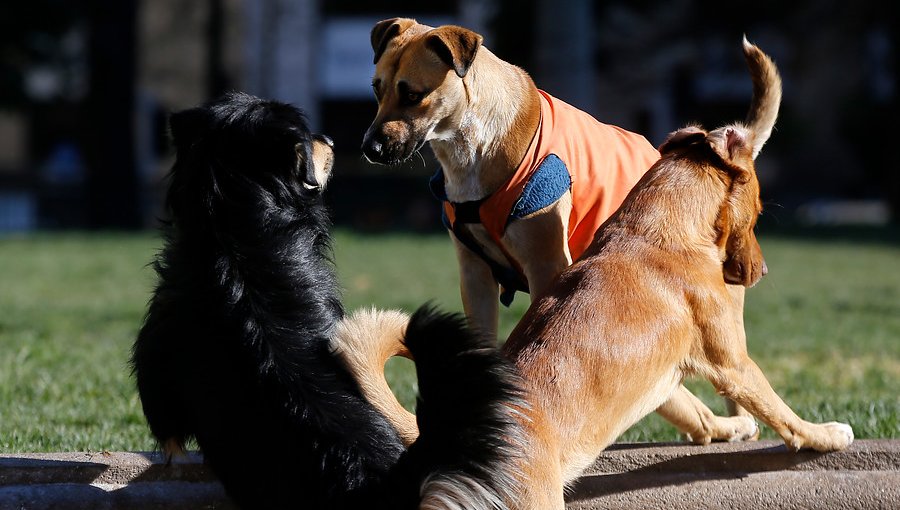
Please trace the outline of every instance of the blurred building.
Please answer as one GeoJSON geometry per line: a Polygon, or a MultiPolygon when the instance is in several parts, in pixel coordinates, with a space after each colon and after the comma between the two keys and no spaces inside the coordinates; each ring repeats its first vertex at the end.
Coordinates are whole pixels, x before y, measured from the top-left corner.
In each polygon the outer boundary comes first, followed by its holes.
{"type": "Polygon", "coordinates": [[[369,87],[372,68],[369,32],[375,21],[394,16],[410,16],[432,25],[456,23],[479,31],[495,54],[529,71],[539,86],[608,122],[643,133],[656,145],[672,130],[696,120],[710,127],[744,118],[751,90],[739,48],[743,33],[775,58],[786,80],[782,112],[777,128],[758,163],[765,201],[782,222],[884,222],[900,201],[900,172],[892,155],[892,125],[897,113],[897,15],[886,12],[880,2],[758,2],[735,17],[707,0],[644,1],[558,0],[455,0],[386,2],[291,0],[36,0],[4,3],[0,15],[0,232],[44,228],[139,228],[153,225],[161,213],[162,180],[172,161],[164,124],[167,114],[233,89],[295,103],[306,110],[315,128],[335,138],[338,155],[335,176],[329,194],[338,223],[374,230],[386,228],[438,228],[437,209],[426,188],[427,177],[438,167],[428,150],[404,167],[387,169],[365,163],[359,150],[362,136],[377,109],[369,87]]]}

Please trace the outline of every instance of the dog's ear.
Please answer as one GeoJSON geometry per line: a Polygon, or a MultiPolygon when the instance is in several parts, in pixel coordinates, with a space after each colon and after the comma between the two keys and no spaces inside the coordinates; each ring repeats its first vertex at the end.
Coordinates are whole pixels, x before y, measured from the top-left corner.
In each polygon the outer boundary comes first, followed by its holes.
{"type": "Polygon", "coordinates": [[[754,229],[761,210],[758,182],[751,170],[741,170],[726,162],[724,172],[745,172],[747,180],[742,182],[738,176],[734,177],[727,194],[724,198],[716,225],[719,236],[718,246],[724,250],[723,269],[724,280],[728,283],[751,287],[768,272],[761,248],[755,235],[754,229]]]}
{"type": "Polygon", "coordinates": [[[378,22],[373,28],[370,35],[371,43],[374,54],[373,64],[377,64],[386,49],[389,42],[410,27],[418,23],[416,20],[407,18],[392,18],[378,22]]]}
{"type": "Polygon", "coordinates": [[[457,26],[447,25],[435,29],[430,32],[426,40],[426,46],[437,54],[441,60],[453,69],[460,78],[465,76],[474,60],[483,40],[482,36],[470,30],[457,26]]]}
{"type": "Polygon", "coordinates": [[[207,114],[205,110],[200,108],[192,108],[176,112],[171,114],[169,118],[169,131],[173,142],[176,148],[183,149],[190,147],[201,135],[202,129],[206,121],[207,114]]]}
{"type": "Polygon", "coordinates": [[[726,165],[729,174],[739,183],[747,183],[752,176],[753,168],[753,153],[754,149],[752,135],[747,129],[739,125],[733,125],[713,131],[707,138],[711,147],[726,165]]]}
{"type": "Polygon", "coordinates": [[[702,143],[706,138],[707,132],[698,126],[688,126],[669,134],[665,140],[658,149],[661,154],[665,154],[674,150],[692,145],[698,143],[702,143]]]}

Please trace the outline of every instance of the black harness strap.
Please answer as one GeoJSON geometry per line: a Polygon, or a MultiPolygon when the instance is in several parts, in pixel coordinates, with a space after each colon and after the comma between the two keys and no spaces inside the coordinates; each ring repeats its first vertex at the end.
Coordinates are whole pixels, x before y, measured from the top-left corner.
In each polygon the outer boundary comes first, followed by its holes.
{"type": "Polygon", "coordinates": [[[458,203],[450,202],[447,198],[443,188],[443,173],[440,169],[431,179],[430,188],[435,197],[453,207],[456,221],[452,225],[443,208],[442,209],[442,221],[444,225],[459,241],[488,265],[495,279],[502,287],[500,298],[501,303],[508,307],[513,301],[517,291],[528,293],[529,289],[527,284],[515,269],[504,267],[488,256],[481,245],[462,225],[467,224],[481,224],[480,207],[487,197],[478,200],[458,203]]]}

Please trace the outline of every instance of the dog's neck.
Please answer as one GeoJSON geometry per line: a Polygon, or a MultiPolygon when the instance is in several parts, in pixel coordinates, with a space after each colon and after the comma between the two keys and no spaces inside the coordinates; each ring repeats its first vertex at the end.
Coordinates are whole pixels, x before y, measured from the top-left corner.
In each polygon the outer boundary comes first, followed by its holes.
{"type": "Polygon", "coordinates": [[[524,157],[540,123],[540,101],[537,89],[530,77],[523,70],[500,59],[483,46],[464,79],[468,100],[459,128],[448,135],[429,142],[444,171],[446,192],[449,199],[454,202],[477,200],[490,195],[512,175],[524,157]]]}
{"type": "Polygon", "coordinates": [[[664,158],[647,172],[627,197],[620,208],[599,231],[588,252],[595,253],[603,246],[624,234],[623,240],[638,237],[653,245],[665,250],[682,251],[686,249],[706,252],[718,258],[720,249],[717,245],[717,224],[723,203],[727,200],[728,186],[715,170],[703,164],[690,164],[678,159],[664,158]]]}

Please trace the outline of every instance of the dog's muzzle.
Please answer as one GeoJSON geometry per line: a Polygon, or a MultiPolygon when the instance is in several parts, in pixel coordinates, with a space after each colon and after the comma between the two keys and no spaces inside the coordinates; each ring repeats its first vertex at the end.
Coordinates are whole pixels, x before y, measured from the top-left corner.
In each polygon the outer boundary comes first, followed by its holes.
{"type": "Polygon", "coordinates": [[[415,152],[423,147],[425,141],[411,135],[408,125],[403,127],[407,132],[401,135],[391,134],[384,129],[384,125],[377,126],[373,124],[367,131],[363,140],[362,149],[363,153],[370,162],[391,166],[398,165],[409,159],[415,152]]]}

